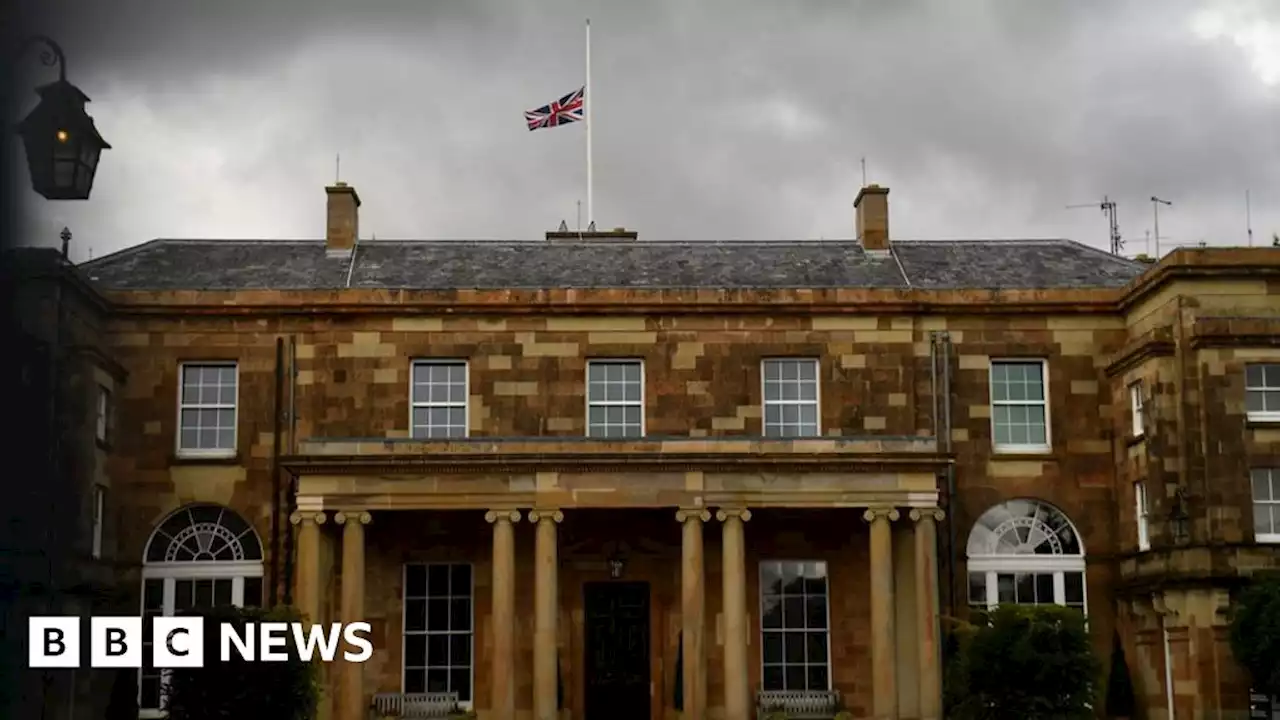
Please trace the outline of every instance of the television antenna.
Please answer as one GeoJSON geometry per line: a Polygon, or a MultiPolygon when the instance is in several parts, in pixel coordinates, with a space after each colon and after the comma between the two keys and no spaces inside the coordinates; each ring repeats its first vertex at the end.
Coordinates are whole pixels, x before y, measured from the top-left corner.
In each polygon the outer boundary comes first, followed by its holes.
{"type": "Polygon", "coordinates": [[[1103,214],[1107,216],[1109,228],[1110,250],[1112,254],[1120,255],[1124,244],[1118,225],[1117,208],[1116,203],[1105,196],[1100,203],[1076,204],[1066,206],[1067,209],[1089,208],[1094,207],[1100,208],[1103,214]]]}

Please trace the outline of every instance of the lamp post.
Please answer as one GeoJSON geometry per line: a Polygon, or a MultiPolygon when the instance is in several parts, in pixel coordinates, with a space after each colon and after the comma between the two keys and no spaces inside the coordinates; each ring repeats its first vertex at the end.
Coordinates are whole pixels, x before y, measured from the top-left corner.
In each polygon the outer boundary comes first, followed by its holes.
{"type": "Polygon", "coordinates": [[[23,141],[34,191],[51,200],[82,200],[89,199],[101,151],[112,148],[98,132],[92,118],[84,109],[89,98],[75,86],[67,81],[65,55],[56,42],[42,34],[27,38],[22,48],[41,43],[47,47],[41,54],[41,61],[48,66],[58,65],[60,74],[58,81],[35,88],[41,101],[19,124],[17,130],[23,141]]]}

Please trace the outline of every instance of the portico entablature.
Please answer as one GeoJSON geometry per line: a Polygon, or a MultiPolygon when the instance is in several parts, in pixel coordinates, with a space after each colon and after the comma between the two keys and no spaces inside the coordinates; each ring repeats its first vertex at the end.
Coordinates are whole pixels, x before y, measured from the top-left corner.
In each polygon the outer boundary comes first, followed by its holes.
{"type": "Polygon", "coordinates": [[[390,474],[365,473],[354,471],[345,473],[301,474],[297,477],[298,507],[303,510],[380,509],[478,509],[496,507],[616,508],[725,506],[815,508],[851,508],[881,506],[933,507],[939,504],[935,473],[925,470],[890,472],[706,472],[697,470],[617,471],[552,471],[511,473],[437,474],[419,471],[390,474]]]}

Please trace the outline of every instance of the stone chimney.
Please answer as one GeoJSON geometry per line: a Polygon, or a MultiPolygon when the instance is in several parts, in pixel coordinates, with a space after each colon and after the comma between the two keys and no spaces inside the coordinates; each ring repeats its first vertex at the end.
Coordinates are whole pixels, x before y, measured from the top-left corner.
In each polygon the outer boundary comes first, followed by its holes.
{"type": "Polygon", "coordinates": [[[857,238],[866,251],[888,251],[890,246],[888,204],[887,197],[890,190],[871,183],[860,190],[854,202],[856,217],[856,228],[857,238]]]}
{"type": "Polygon", "coordinates": [[[331,254],[348,254],[354,249],[358,236],[358,209],[361,203],[358,195],[353,187],[348,186],[345,182],[339,181],[335,185],[326,187],[327,209],[326,251],[331,254]]]}

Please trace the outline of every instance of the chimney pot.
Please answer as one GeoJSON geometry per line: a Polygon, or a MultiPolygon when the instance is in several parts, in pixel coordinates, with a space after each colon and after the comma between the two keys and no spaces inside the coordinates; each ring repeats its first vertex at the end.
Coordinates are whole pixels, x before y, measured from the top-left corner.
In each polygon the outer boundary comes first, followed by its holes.
{"type": "Polygon", "coordinates": [[[331,253],[348,253],[352,251],[358,238],[358,212],[361,202],[356,190],[340,180],[333,185],[326,187],[327,209],[326,250],[331,253]]]}
{"type": "Polygon", "coordinates": [[[888,251],[890,246],[888,205],[887,197],[890,189],[871,183],[860,190],[854,202],[856,216],[855,221],[857,238],[865,250],[888,251]]]}

